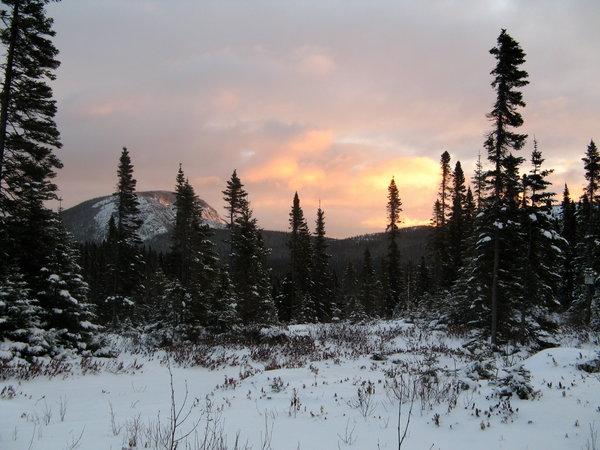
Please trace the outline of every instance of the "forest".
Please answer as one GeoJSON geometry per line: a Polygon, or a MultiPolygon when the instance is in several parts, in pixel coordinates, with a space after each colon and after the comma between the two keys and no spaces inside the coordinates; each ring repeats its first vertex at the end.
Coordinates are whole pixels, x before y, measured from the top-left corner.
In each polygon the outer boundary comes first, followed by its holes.
{"type": "Polygon", "coordinates": [[[439,189],[433,208],[427,254],[417,265],[405,259],[398,248],[402,223],[402,194],[391,177],[387,199],[386,255],[374,259],[366,243],[358,265],[348,262],[342,270],[330,266],[325,211],[319,207],[314,222],[305,215],[296,192],[289,212],[288,265],[275,275],[268,267],[269,252],[242,181],[234,169],[222,193],[227,213],[227,256],[219,258],[210,239],[211,230],[202,222],[200,201],[181,165],[174,178],[176,216],[168,252],[160,253],[143,247],[137,233],[140,223],[133,163],[127,148],[123,148],[116,170],[116,212],[109,220],[107,238],[100,244],[76,243],[62,225],[61,212],[48,209],[48,201],[57,198],[56,174],[63,166],[56,152],[61,148],[60,134],[54,119],[57,110],[50,83],[59,64],[52,23],[41,1],[7,2],[1,39],[6,51],[3,57],[3,84],[0,106],[0,330],[3,364],[14,358],[27,361],[43,355],[56,356],[67,350],[85,355],[102,354],[104,332],[137,332],[149,336],[157,347],[195,341],[208,334],[248,332],[272,325],[341,322],[359,323],[376,319],[402,318],[427,322],[439,328],[462,330],[470,336],[471,345],[498,349],[505,345],[553,346],[553,335],[564,324],[583,329],[600,330],[600,293],[597,288],[600,242],[600,155],[593,139],[581,153],[585,175],[583,196],[573,200],[565,184],[560,203],[551,191],[542,151],[537,144],[527,145],[528,136],[519,133],[525,101],[521,89],[528,84],[528,73],[523,69],[525,53],[518,42],[503,29],[490,53],[496,64],[490,78],[496,101],[486,115],[490,125],[474,175],[464,174],[460,161],[453,162],[448,152],[441,153],[439,189]],[[520,155],[533,147],[527,158],[520,155]]]}

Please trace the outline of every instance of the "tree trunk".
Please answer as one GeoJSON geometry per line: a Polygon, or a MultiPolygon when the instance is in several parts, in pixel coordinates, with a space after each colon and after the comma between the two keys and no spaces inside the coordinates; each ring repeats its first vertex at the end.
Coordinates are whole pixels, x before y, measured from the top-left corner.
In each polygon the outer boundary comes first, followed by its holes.
{"type": "Polygon", "coordinates": [[[4,75],[4,84],[0,100],[0,193],[2,185],[6,137],[8,120],[8,111],[10,99],[10,92],[12,85],[14,62],[14,56],[18,30],[19,2],[16,2],[13,8],[13,12],[11,21],[10,40],[9,45],[7,50],[6,63],[4,75]]]}

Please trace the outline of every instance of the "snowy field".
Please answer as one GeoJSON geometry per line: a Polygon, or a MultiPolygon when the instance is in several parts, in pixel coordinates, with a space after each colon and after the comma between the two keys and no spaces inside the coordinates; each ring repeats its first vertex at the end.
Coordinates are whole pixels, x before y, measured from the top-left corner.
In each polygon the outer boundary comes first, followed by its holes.
{"type": "Polygon", "coordinates": [[[40,374],[27,380],[15,373],[0,382],[0,449],[103,449],[165,448],[192,449],[399,449],[462,449],[597,449],[600,441],[600,374],[583,371],[577,366],[599,357],[599,345],[566,338],[564,346],[531,354],[517,353],[507,357],[474,357],[463,348],[463,339],[436,332],[428,332],[401,322],[381,322],[370,326],[316,325],[272,329],[257,335],[248,345],[233,340],[214,342],[166,353],[149,351],[134,339],[114,338],[114,346],[122,351],[116,359],[72,360],[59,365],[39,367],[40,374]]]}

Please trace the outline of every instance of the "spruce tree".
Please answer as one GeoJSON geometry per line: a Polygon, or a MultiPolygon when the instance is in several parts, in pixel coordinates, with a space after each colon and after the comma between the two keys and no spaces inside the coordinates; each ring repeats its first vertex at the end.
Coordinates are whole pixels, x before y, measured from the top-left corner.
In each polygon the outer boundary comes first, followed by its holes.
{"type": "MultiPolygon", "coordinates": [[[[228,219],[227,226],[230,230],[229,240],[231,241],[235,224],[235,220],[241,215],[244,208],[248,206],[247,193],[244,189],[244,186],[237,174],[235,169],[227,183],[226,189],[221,193],[224,195],[223,199],[226,203],[225,208],[228,213],[228,219]]],[[[232,250],[232,244],[230,241],[230,250],[232,250]]]]}
{"type": "Polygon", "coordinates": [[[461,272],[460,279],[455,289],[460,311],[456,314],[481,332],[481,336],[489,338],[492,347],[496,347],[499,341],[513,338],[515,310],[525,295],[521,273],[523,250],[526,241],[522,227],[520,210],[523,191],[522,179],[518,172],[523,159],[511,153],[522,149],[527,136],[513,131],[524,123],[518,109],[526,106],[520,89],[528,84],[528,73],[519,68],[525,61],[525,54],[519,44],[503,29],[497,39],[497,46],[489,50],[496,60],[496,65],[492,72],[493,80],[491,84],[497,95],[492,111],[487,115],[493,125],[484,144],[493,168],[484,174],[488,194],[482,201],[482,208],[474,224],[474,235],[471,241],[470,258],[461,272]]]}
{"type": "Polygon", "coordinates": [[[288,243],[291,264],[289,278],[291,285],[290,296],[287,300],[287,306],[292,321],[299,323],[306,321],[313,322],[317,320],[317,313],[312,296],[313,286],[312,275],[313,271],[312,266],[312,249],[310,232],[300,203],[297,191],[294,196],[291,210],[289,216],[289,221],[291,233],[288,243]]]}
{"type": "Polygon", "coordinates": [[[452,203],[450,215],[448,222],[448,283],[447,287],[456,280],[459,268],[463,266],[463,260],[466,249],[467,237],[470,230],[471,220],[470,215],[473,212],[467,211],[467,189],[465,186],[465,178],[460,161],[457,161],[453,175],[452,198],[452,203]]]}
{"type": "Polygon", "coordinates": [[[479,151],[475,171],[472,180],[474,188],[474,194],[473,194],[475,206],[477,211],[481,210],[483,206],[483,200],[485,196],[485,173],[483,169],[483,165],[481,161],[481,154],[479,151]]]}
{"type": "Polygon", "coordinates": [[[89,288],[82,276],[82,270],[78,262],[80,255],[73,238],[65,229],[58,216],[52,223],[51,231],[54,236],[55,243],[45,265],[40,271],[40,275],[45,278],[48,286],[44,291],[39,292],[40,303],[46,310],[45,321],[48,335],[52,337],[53,345],[85,351],[96,350],[99,346],[95,336],[100,327],[94,324],[96,320],[91,306],[86,299],[89,288]]]}
{"type": "Polygon", "coordinates": [[[2,295],[0,302],[6,319],[4,331],[0,331],[1,337],[26,343],[23,351],[30,355],[57,354],[60,347],[84,351],[93,349],[90,345],[96,330],[86,299],[87,288],[81,277],[81,270],[76,262],[78,258],[73,243],[62,227],[58,215],[46,207],[46,201],[57,199],[57,187],[52,181],[62,164],[54,152],[61,147],[60,136],[54,118],[56,114],[56,103],[48,83],[55,79],[54,71],[59,67],[58,52],[51,40],[54,35],[52,19],[46,16],[46,0],[5,0],[0,15],[4,25],[0,30],[0,40],[5,47],[3,68],[4,74],[0,103],[0,280],[2,295]]]}
{"type": "Polygon", "coordinates": [[[592,139],[586,150],[585,158],[583,158],[586,183],[580,206],[577,211],[579,236],[576,251],[576,264],[578,275],[576,282],[574,302],[570,310],[572,316],[575,321],[586,325],[591,323],[592,317],[592,306],[594,297],[598,295],[595,288],[596,281],[600,272],[600,194],[599,190],[600,176],[600,152],[592,139]]]}
{"type": "Polygon", "coordinates": [[[320,206],[317,211],[316,225],[313,250],[312,278],[313,282],[312,289],[312,297],[316,308],[317,318],[320,323],[329,320],[334,314],[336,307],[334,299],[333,278],[332,272],[329,265],[330,256],[327,252],[328,245],[325,237],[326,233],[325,228],[325,215],[320,206]]]}
{"type": "Polygon", "coordinates": [[[238,304],[237,309],[241,321],[247,325],[253,324],[266,325],[273,324],[277,318],[277,313],[272,295],[269,273],[266,264],[267,251],[265,248],[261,230],[258,226],[248,202],[244,202],[232,229],[230,271],[238,304]]]}
{"type": "Polygon", "coordinates": [[[493,247],[493,263],[491,269],[491,281],[490,304],[491,315],[490,332],[490,340],[492,347],[497,344],[499,327],[509,314],[509,306],[500,304],[502,298],[509,299],[507,291],[514,290],[511,281],[506,279],[500,272],[506,273],[504,266],[514,262],[514,255],[510,255],[510,224],[514,225],[507,216],[516,210],[514,205],[517,183],[515,179],[521,159],[513,156],[510,150],[520,150],[523,146],[527,136],[510,130],[520,127],[524,122],[517,108],[526,106],[520,89],[528,84],[527,73],[519,68],[525,61],[525,54],[518,43],[503,29],[498,37],[497,46],[489,51],[497,59],[497,65],[491,73],[493,77],[492,86],[496,91],[496,101],[492,110],[488,116],[492,122],[493,127],[484,144],[488,152],[488,160],[493,164],[493,168],[488,174],[488,182],[492,191],[488,209],[485,213],[488,217],[487,221],[493,228],[490,236],[493,247]],[[501,293],[503,285],[507,288],[501,293]]]}
{"type": "Polygon", "coordinates": [[[36,356],[40,356],[50,353],[52,348],[51,344],[46,337],[43,321],[45,313],[38,301],[32,294],[23,276],[19,273],[17,268],[8,267],[0,278],[0,350],[3,354],[2,360],[9,360],[15,358],[30,360],[36,356]]]}
{"type": "Polygon", "coordinates": [[[551,183],[546,179],[553,171],[542,168],[544,160],[535,140],[531,160],[532,168],[529,174],[524,177],[525,182],[521,215],[521,221],[525,234],[524,257],[520,270],[523,280],[523,289],[526,294],[521,299],[518,309],[520,317],[520,323],[518,335],[523,343],[545,339],[545,334],[557,326],[550,318],[550,313],[557,310],[559,304],[557,298],[560,279],[559,270],[563,256],[563,252],[560,248],[564,241],[559,232],[557,222],[552,215],[552,200],[554,193],[547,191],[551,183]]]}
{"type": "Polygon", "coordinates": [[[384,316],[391,317],[394,310],[399,307],[401,290],[400,253],[398,244],[399,236],[399,225],[401,222],[400,216],[402,203],[399,194],[394,178],[393,177],[388,187],[388,192],[387,213],[388,223],[386,227],[386,231],[388,240],[387,267],[387,282],[384,309],[384,316]]]}
{"type": "Polygon", "coordinates": [[[61,147],[60,136],[55,123],[56,108],[49,82],[55,79],[54,72],[60,64],[56,58],[58,53],[51,40],[55,33],[52,29],[53,20],[46,16],[45,7],[46,1],[21,0],[17,1],[2,1],[3,7],[0,13],[4,24],[0,32],[0,39],[6,50],[2,67],[4,71],[3,87],[0,96],[0,257],[0,274],[10,267],[22,276],[26,284],[42,284],[37,286],[31,285],[32,293],[43,288],[44,282],[39,280],[38,273],[54,244],[48,230],[55,215],[44,205],[46,201],[56,199],[56,186],[52,181],[62,164],[54,152],[61,147]]]}
{"type": "Polygon", "coordinates": [[[440,163],[441,180],[438,196],[434,205],[434,211],[432,221],[433,229],[429,243],[431,248],[434,261],[434,281],[437,287],[444,289],[448,287],[451,281],[451,276],[449,238],[450,240],[448,223],[452,212],[452,188],[451,184],[453,176],[450,166],[450,154],[446,151],[441,154],[440,163]]]}
{"type": "Polygon", "coordinates": [[[575,261],[575,252],[578,234],[577,227],[577,222],[576,207],[574,201],[571,199],[568,187],[565,183],[563,192],[563,196],[561,204],[561,219],[560,232],[564,240],[562,247],[564,256],[560,273],[561,281],[559,291],[559,298],[561,303],[564,308],[569,308],[572,304],[575,287],[576,274],[575,261]]]}
{"type": "Polygon", "coordinates": [[[236,219],[242,212],[247,205],[247,192],[243,189],[244,185],[242,184],[240,179],[237,175],[237,171],[234,170],[229,181],[227,181],[227,186],[223,193],[226,204],[225,208],[228,213],[228,227],[232,228],[236,219]]]}
{"type": "Polygon", "coordinates": [[[4,75],[2,92],[0,96],[0,190],[7,190],[2,196],[4,200],[11,199],[5,207],[10,207],[11,203],[19,200],[19,193],[33,183],[44,201],[55,197],[56,186],[49,181],[55,176],[55,170],[63,167],[53,151],[61,147],[60,138],[54,119],[56,112],[56,104],[48,82],[55,79],[54,71],[61,65],[56,58],[58,53],[51,40],[56,35],[52,28],[53,20],[46,16],[45,6],[50,0],[2,0],[3,8],[0,14],[5,26],[0,31],[0,39],[6,49],[5,60],[3,65],[4,75]]]}
{"type": "Polygon", "coordinates": [[[133,167],[127,148],[123,147],[119,160],[117,171],[117,191],[114,195],[116,203],[116,211],[112,220],[112,228],[109,220],[109,231],[107,239],[113,251],[111,269],[111,290],[107,302],[112,305],[111,323],[113,328],[117,327],[123,319],[132,320],[133,316],[136,296],[139,292],[142,278],[143,262],[140,246],[142,241],[137,233],[142,223],[140,218],[139,203],[135,193],[136,181],[133,176],[133,167]]]}
{"type": "Polygon", "coordinates": [[[440,201],[441,213],[441,225],[444,226],[448,218],[449,214],[451,198],[451,189],[452,171],[450,165],[450,154],[446,151],[444,151],[440,158],[441,179],[438,197],[440,201]]]}
{"type": "Polygon", "coordinates": [[[181,323],[189,337],[200,327],[205,326],[208,322],[210,308],[215,299],[219,271],[217,257],[214,251],[214,246],[210,238],[211,233],[209,226],[202,221],[202,206],[192,186],[180,166],[176,177],[175,200],[176,215],[172,235],[171,251],[167,258],[169,268],[179,284],[182,294],[187,300],[175,304],[181,309],[175,312],[182,318],[181,323]]]}
{"type": "MultiPolygon", "coordinates": [[[[208,316],[208,328],[214,332],[221,333],[233,330],[241,325],[241,321],[238,310],[239,303],[239,299],[235,291],[235,288],[230,278],[228,271],[222,266],[218,272],[218,280],[208,316]]],[[[270,317],[275,315],[274,306],[271,306],[270,317]]]]}

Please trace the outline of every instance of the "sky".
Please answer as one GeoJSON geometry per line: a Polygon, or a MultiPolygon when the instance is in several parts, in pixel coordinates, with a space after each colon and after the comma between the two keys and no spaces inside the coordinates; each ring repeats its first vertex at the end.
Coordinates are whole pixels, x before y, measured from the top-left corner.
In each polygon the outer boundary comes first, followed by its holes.
{"type": "Polygon", "coordinates": [[[88,199],[111,194],[115,190],[118,159],[123,145],[129,149],[139,190],[173,190],[179,163],[199,196],[224,215],[222,192],[234,169],[243,182],[259,225],[265,229],[286,230],[294,194],[297,190],[306,219],[313,230],[319,203],[325,212],[327,235],[338,238],[385,230],[387,185],[394,176],[403,205],[402,218],[405,226],[429,223],[440,179],[439,158],[447,150],[470,178],[490,124],[486,117],[496,97],[490,85],[495,60],[489,53],[503,27],[520,44],[527,55],[525,66],[530,83],[523,91],[527,106],[522,111],[525,123],[521,130],[531,136],[521,155],[529,160],[535,136],[552,174],[553,190],[560,194],[567,182],[574,197],[580,195],[584,179],[581,159],[591,139],[599,139],[600,123],[600,2],[593,0],[435,0],[429,1],[383,0],[65,0],[47,7],[53,19],[60,64],[53,87],[59,110],[57,120],[64,146],[58,153],[64,165],[56,179],[65,209],[88,199]]]}

